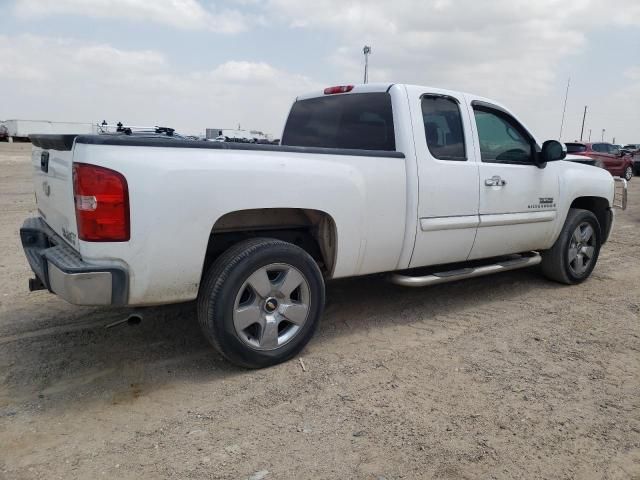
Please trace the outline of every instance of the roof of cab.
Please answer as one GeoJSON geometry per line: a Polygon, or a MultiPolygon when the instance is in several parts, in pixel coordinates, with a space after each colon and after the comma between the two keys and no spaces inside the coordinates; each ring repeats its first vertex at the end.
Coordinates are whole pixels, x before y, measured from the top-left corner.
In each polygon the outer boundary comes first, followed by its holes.
{"type": "MultiPolygon", "coordinates": [[[[385,92],[389,90],[393,83],[368,83],[366,84],[344,84],[347,85],[353,85],[353,89],[349,92],[344,94],[362,93],[385,92]]],[[[297,97],[296,100],[303,100],[311,98],[321,97],[325,97],[324,89],[321,90],[310,92],[297,97]]],[[[341,95],[339,94],[332,94],[335,95],[341,95]]]]}
{"type": "MultiPolygon", "coordinates": [[[[346,83],[342,85],[353,87],[350,91],[343,93],[334,93],[330,95],[347,95],[357,93],[388,92],[393,86],[403,87],[409,89],[418,89],[423,90],[427,93],[432,93],[444,95],[450,95],[460,97],[465,96],[471,100],[483,101],[495,105],[509,112],[508,108],[494,100],[466,92],[450,90],[437,87],[411,84],[385,83],[350,84],[346,83]]],[[[311,92],[298,96],[295,100],[303,100],[313,98],[326,96],[323,90],[311,92]]]]}

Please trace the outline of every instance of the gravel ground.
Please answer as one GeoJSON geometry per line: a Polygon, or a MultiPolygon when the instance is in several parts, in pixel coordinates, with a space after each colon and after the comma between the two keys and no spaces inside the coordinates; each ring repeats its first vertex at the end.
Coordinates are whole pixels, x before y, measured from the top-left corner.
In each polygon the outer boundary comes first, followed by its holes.
{"type": "Polygon", "coordinates": [[[305,371],[298,360],[261,371],[244,371],[227,364],[208,346],[198,330],[193,304],[149,309],[141,325],[104,329],[104,325],[125,317],[126,311],[71,306],[45,292],[27,293],[28,268],[17,235],[23,219],[35,211],[28,160],[30,145],[0,144],[0,397],[0,479],[114,478],[331,479],[497,478],[640,479],[640,181],[630,182],[630,208],[618,214],[615,229],[589,282],[571,288],[547,282],[533,269],[421,289],[406,289],[390,285],[381,276],[337,281],[328,285],[328,307],[316,337],[302,353],[305,371]]]}

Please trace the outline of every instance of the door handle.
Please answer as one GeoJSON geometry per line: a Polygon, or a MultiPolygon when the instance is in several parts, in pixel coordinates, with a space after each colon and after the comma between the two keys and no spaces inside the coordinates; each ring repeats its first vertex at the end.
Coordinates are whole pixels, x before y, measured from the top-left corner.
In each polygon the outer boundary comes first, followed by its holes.
{"type": "Polygon", "coordinates": [[[488,186],[502,186],[506,185],[507,181],[500,178],[502,177],[495,175],[489,179],[485,179],[485,185],[488,186]]]}

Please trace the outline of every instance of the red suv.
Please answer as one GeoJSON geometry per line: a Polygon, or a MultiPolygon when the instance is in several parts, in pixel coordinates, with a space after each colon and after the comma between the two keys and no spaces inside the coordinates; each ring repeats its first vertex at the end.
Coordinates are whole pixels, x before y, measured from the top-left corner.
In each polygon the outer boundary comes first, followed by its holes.
{"type": "Polygon", "coordinates": [[[629,181],[633,175],[633,160],[632,156],[620,151],[618,147],[609,143],[602,142],[600,143],[576,143],[566,143],[567,153],[577,155],[586,156],[595,160],[595,165],[605,169],[610,172],[613,176],[619,176],[629,181]]]}

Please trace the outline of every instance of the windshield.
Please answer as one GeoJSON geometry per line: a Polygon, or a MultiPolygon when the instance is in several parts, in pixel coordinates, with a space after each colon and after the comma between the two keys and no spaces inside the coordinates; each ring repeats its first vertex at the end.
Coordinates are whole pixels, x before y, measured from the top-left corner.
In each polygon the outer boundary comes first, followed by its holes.
{"type": "Polygon", "coordinates": [[[281,145],[389,151],[395,151],[395,139],[391,99],[387,92],[337,95],[320,97],[297,101],[293,105],[285,127],[281,145]]]}

